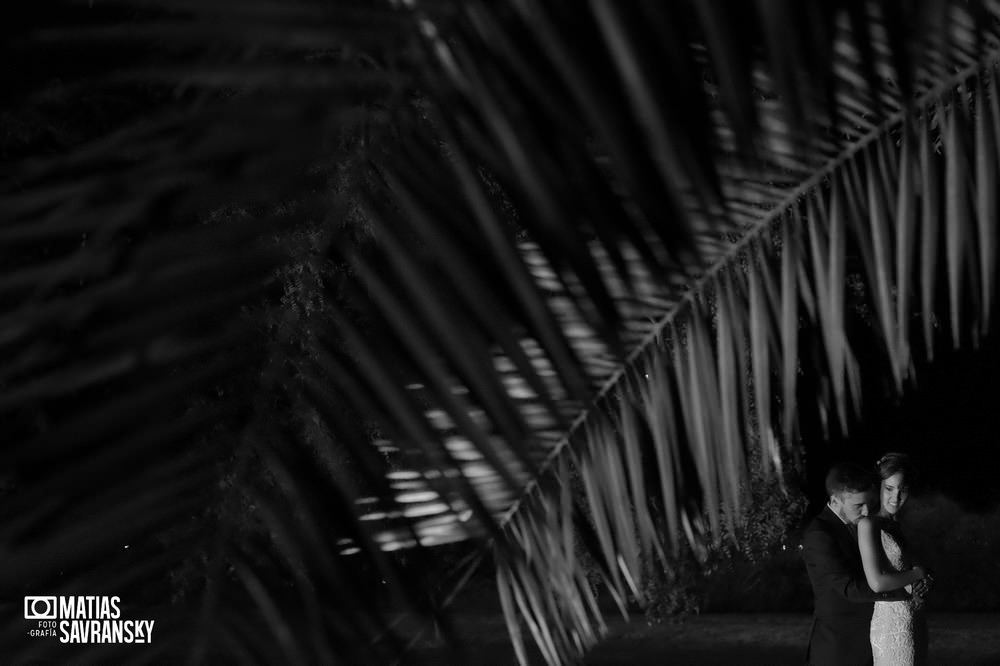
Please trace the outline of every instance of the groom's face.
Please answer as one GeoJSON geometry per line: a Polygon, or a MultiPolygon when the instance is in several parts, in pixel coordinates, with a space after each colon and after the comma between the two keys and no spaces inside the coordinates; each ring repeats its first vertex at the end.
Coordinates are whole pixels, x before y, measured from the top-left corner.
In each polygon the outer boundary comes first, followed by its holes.
{"type": "Polygon", "coordinates": [[[832,496],[831,501],[831,507],[845,522],[856,525],[864,517],[868,515],[868,508],[872,498],[870,492],[846,492],[841,494],[832,496]]]}

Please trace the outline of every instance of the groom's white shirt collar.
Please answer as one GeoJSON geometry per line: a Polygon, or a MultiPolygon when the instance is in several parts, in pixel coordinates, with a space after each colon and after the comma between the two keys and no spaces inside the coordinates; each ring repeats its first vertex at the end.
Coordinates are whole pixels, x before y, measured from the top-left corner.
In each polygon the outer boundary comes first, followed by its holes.
{"type": "Polygon", "coordinates": [[[848,521],[844,520],[833,508],[828,501],[827,505],[826,505],[830,510],[845,526],[849,526],[848,521]]]}

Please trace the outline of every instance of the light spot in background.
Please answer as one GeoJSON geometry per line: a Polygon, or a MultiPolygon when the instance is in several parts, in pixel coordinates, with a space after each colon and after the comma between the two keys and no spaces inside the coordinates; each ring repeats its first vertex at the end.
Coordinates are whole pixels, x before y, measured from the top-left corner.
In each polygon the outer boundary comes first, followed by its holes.
{"type": "Polygon", "coordinates": [[[428,502],[438,498],[438,494],[433,491],[416,491],[412,492],[401,493],[395,498],[398,503],[409,503],[428,502]]]}
{"type": "Polygon", "coordinates": [[[447,504],[438,501],[437,503],[427,504],[404,508],[403,515],[408,518],[425,516],[437,514],[449,510],[449,508],[447,504]]]}
{"type": "Polygon", "coordinates": [[[463,466],[462,470],[464,475],[468,478],[481,478],[495,475],[493,468],[488,465],[481,463],[476,464],[471,464],[463,466]]]}
{"type": "Polygon", "coordinates": [[[402,470],[390,472],[385,476],[390,480],[399,480],[416,479],[420,478],[420,474],[415,471],[402,470]]]}
{"type": "Polygon", "coordinates": [[[434,428],[441,429],[447,429],[454,426],[454,422],[448,414],[442,410],[438,409],[432,409],[425,412],[425,416],[434,428]]]}

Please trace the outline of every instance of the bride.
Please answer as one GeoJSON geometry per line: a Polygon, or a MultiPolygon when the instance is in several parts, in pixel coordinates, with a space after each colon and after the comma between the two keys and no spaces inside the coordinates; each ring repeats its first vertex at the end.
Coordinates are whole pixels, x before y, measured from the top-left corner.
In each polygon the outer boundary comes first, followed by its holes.
{"type": "Polygon", "coordinates": [[[870,635],[875,666],[922,666],[928,662],[928,638],[923,608],[923,594],[930,582],[923,568],[913,565],[897,517],[909,494],[909,486],[914,480],[914,469],[909,457],[900,453],[888,453],[877,462],[877,472],[881,480],[879,496],[880,508],[876,515],[861,519],[858,526],[859,547],[868,584],[876,593],[904,588],[912,594],[911,598],[901,601],[876,601],[871,622],[870,635]]]}

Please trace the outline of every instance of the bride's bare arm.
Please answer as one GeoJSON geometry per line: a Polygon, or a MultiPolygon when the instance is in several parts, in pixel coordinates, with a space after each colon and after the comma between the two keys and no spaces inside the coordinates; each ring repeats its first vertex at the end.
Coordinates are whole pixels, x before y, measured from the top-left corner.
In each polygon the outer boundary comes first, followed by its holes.
{"type": "Polygon", "coordinates": [[[925,573],[921,567],[915,567],[909,571],[897,572],[890,569],[883,547],[877,523],[870,518],[863,518],[858,525],[858,534],[859,546],[866,579],[873,592],[885,592],[902,588],[924,578],[925,573]]]}

